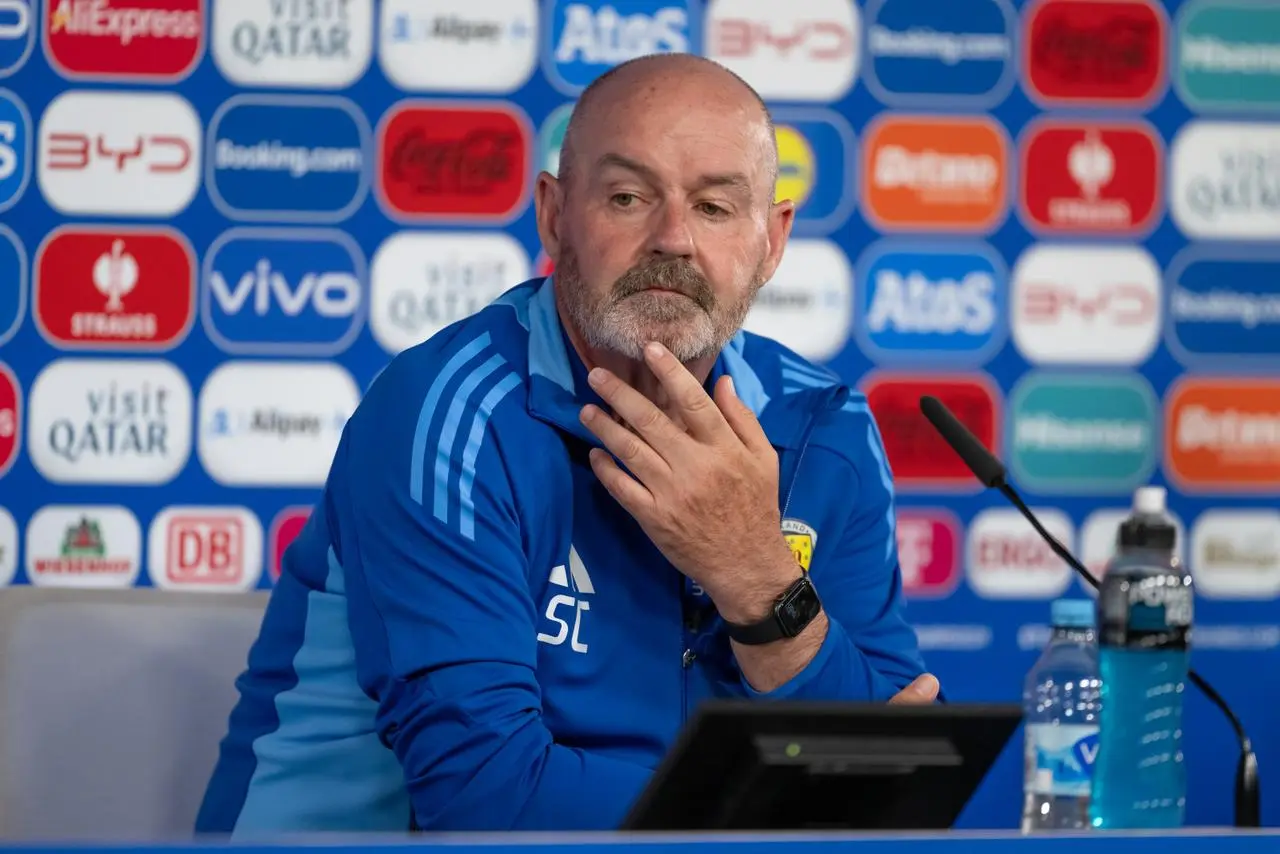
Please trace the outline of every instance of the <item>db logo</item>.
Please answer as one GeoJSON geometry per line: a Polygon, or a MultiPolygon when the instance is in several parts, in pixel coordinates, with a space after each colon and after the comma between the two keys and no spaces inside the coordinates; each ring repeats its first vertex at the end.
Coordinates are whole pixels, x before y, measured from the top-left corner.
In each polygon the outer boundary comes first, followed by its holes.
{"type": "Polygon", "coordinates": [[[48,107],[39,126],[38,184],[51,205],[61,213],[165,217],[179,213],[189,205],[200,183],[200,121],[190,103],[175,94],[156,92],[69,91],[57,97],[48,107]]]}
{"type": "Polygon", "coordinates": [[[947,511],[904,508],[897,512],[896,537],[899,563],[906,595],[912,598],[940,598],[949,595],[958,584],[961,528],[955,517],[947,511]]]}
{"type": "Polygon", "coordinates": [[[533,132],[530,120],[513,104],[478,105],[459,102],[407,102],[389,111],[379,126],[378,139],[379,197],[389,216],[409,221],[443,220],[500,224],[513,220],[526,206],[531,189],[533,132]]]}
{"type": "Polygon", "coordinates": [[[998,392],[993,382],[982,374],[928,376],[873,374],[864,384],[863,391],[880,431],[898,489],[978,491],[982,487],[961,459],[938,434],[920,411],[919,400],[922,395],[934,395],[969,428],[983,445],[998,455],[997,441],[1000,434],[998,392]]]}
{"type": "Polygon", "coordinates": [[[1132,235],[1147,231],[1157,216],[1158,189],[1163,169],[1162,147],[1153,129],[1138,123],[1106,124],[1051,121],[1036,123],[1023,135],[1019,173],[1021,210],[1029,225],[1037,230],[1067,233],[1099,233],[1132,235]]]}
{"type": "Polygon", "coordinates": [[[204,46],[204,2],[200,0],[47,0],[43,35],[45,49],[51,63],[60,74],[71,79],[119,79],[150,83],[175,82],[188,75],[198,62],[204,46]]]}
{"type": "Polygon", "coordinates": [[[34,318],[40,332],[51,344],[66,349],[89,348],[98,349],[163,350],[171,348],[186,336],[194,320],[195,303],[194,252],[183,236],[172,229],[120,227],[107,229],[66,225],[54,231],[38,249],[34,267],[33,288],[34,318]]]}
{"type": "Polygon", "coordinates": [[[995,227],[1007,213],[1009,189],[1009,146],[1003,129],[989,118],[892,117],[875,121],[867,130],[864,148],[863,179],[864,206],[870,220],[882,230],[931,229],[972,232],[985,232],[995,227]]]}
{"type": "Polygon", "coordinates": [[[282,563],[286,550],[302,531],[310,516],[311,508],[303,506],[284,508],[272,522],[269,537],[270,542],[269,571],[273,583],[278,582],[282,571],[282,563]]]}
{"type": "Polygon", "coordinates": [[[21,440],[20,433],[22,421],[21,389],[15,376],[8,366],[0,361],[0,476],[4,475],[12,465],[19,452],[21,440]]]}
{"type": "Polygon", "coordinates": [[[245,591],[256,587],[263,568],[263,540],[261,526],[252,512],[242,507],[170,507],[161,512],[152,524],[148,539],[148,566],[153,585],[163,589],[188,589],[218,591],[245,591]]]}
{"type": "Polygon", "coordinates": [[[1141,105],[1153,99],[1162,86],[1168,40],[1164,15],[1158,4],[1145,0],[1041,0],[1024,13],[1025,24],[1023,65],[1030,95],[1046,104],[1066,104],[1116,107],[1141,105]]]}

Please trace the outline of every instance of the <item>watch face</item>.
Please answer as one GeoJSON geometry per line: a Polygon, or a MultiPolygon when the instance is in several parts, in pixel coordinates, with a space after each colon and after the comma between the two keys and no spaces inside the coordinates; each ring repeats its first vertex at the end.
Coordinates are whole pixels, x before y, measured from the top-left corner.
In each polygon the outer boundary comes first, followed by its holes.
{"type": "Polygon", "coordinates": [[[817,615],[822,607],[813,587],[808,583],[807,579],[803,579],[803,583],[795,586],[779,604],[777,611],[778,618],[788,632],[793,635],[803,630],[817,615]]]}

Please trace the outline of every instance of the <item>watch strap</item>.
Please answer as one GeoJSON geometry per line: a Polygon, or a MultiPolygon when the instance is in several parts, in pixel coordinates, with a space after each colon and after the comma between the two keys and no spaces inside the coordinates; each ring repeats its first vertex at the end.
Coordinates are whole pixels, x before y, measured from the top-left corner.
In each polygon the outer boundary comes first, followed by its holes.
{"type": "Polygon", "coordinates": [[[736,624],[725,621],[728,633],[732,640],[745,645],[760,645],[795,636],[804,630],[816,615],[820,604],[817,598],[817,594],[806,574],[797,579],[775,599],[768,616],[762,620],[752,624],[736,624]],[[784,619],[783,610],[794,615],[794,609],[787,607],[794,602],[797,596],[811,598],[817,606],[801,623],[793,625],[794,619],[784,619]]]}

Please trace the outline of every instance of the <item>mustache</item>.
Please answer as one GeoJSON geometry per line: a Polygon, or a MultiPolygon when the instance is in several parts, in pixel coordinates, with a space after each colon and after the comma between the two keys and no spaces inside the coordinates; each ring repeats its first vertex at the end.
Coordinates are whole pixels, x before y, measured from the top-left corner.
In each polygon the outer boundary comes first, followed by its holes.
{"type": "Polygon", "coordinates": [[[687,297],[705,311],[710,312],[715,304],[714,294],[709,282],[689,262],[682,259],[667,259],[632,268],[622,275],[615,283],[613,289],[615,300],[620,301],[637,293],[656,288],[677,292],[687,297]]]}

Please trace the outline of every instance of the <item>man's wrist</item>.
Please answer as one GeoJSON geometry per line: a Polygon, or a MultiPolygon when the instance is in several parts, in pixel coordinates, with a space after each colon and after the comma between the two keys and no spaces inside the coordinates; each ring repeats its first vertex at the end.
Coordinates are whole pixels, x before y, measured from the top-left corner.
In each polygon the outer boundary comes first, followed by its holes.
{"type": "Polygon", "coordinates": [[[752,625],[767,619],[772,615],[776,600],[804,574],[788,548],[784,558],[773,559],[758,575],[751,574],[732,590],[727,590],[719,597],[711,596],[722,619],[736,625],[752,625]]]}

